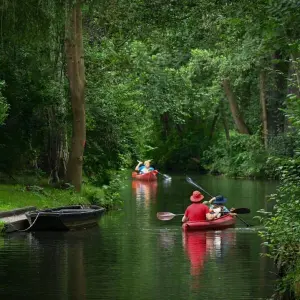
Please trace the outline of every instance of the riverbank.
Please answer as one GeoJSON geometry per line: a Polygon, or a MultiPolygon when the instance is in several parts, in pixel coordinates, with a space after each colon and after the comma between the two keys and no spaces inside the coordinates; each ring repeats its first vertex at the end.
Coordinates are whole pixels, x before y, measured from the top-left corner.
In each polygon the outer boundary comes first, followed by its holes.
{"type": "Polygon", "coordinates": [[[103,188],[92,186],[94,185],[83,185],[81,193],[77,193],[71,189],[61,189],[48,186],[44,187],[37,185],[4,184],[0,184],[0,211],[5,211],[28,206],[34,206],[38,209],[68,205],[79,204],[95,204],[111,210],[118,201],[114,203],[109,194],[105,192],[103,188]]]}
{"type": "Polygon", "coordinates": [[[53,188],[44,188],[37,186],[23,186],[18,184],[16,185],[9,184],[3,185],[3,183],[0,187],[0,197],[1,201],[0,206],[0,210],[4,211],[13,209],[20,208],[27,206],[34,206],[38,208],[54,207],[56,206],[72,204],[78,203],[83,204],[87,204],[89,203],[88,199],[80,194],[73,193],[67,190],[61,190],[53,188]]]}
{"type": "MultiPolygon", "coordinates": [[[[120,203],[119,198],[113,198],[114,196],[109,189],[109,187],[105,190],[101,188],[88,184],[83,185],[81,193],[77,193],[71,187],[65,187],[64,189],[51,187],[48,185],[44,186],[40,181],[40,185],[4,184],[0,184],[0,212],[5,212],[23,209],[30,207],[40,209],[78,204],[83,205],[95,204],[105,208],[108,210],[112,209],[120,203]]],[[[18,222],[22,223],[25,216],[19,215],[15,221],[15,226],[21,226],[18,222]]],[[[0,218],[0,232],[2,232],[7,220],[6,218],[0,218]]],[[[9,223],[13,221],[10,219],[9,223]]]]}

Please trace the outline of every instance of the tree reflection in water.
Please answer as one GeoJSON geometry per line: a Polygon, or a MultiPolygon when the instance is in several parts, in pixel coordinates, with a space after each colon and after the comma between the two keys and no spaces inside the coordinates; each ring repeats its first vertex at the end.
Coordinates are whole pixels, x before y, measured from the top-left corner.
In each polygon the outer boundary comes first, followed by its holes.
{"type": "Polygon", "coordinates": [[[148,181],[142,182],[144,181],[133,180],[132,183],[132,188],[136,199],[138,203],[143,203],[143,200],[146,207],[149,207],[150,203],[155,203],[156,201],[157,186],[157,182],[156,181],[152,181],[146,182],[148,181]]]}
{"type": "Polygon", "coordinates": [[[170,250],[175,246],[176,242],[176,238],[178,234],[177,230],[162,229],[159,233],[159,243],[161,247],[166,249],[170,250]]]}
{"type": "MultiPolygon", "coordinates": [[[[68,295],[69,299],[80,300],[86,300],[86,279],[85,268],[84,245],[88,235],[87,230],[78,230],[80,231],[58,232],[37,232],[28,234],[28,237],[33,248],[36,252],[39,259],[37,268],[40,274],[44,274],[42,278],[46,277],[45,272],[51,273],[55,274],[55,278],[52,278],[53,289],[61,291],[57,299],[63,299],[64,295],[68,295]],[[51,268],[51,272],[50,272],[49,267],[51,268]]],[[[95,230],[92,227],[91,230],[95,230]]]]}

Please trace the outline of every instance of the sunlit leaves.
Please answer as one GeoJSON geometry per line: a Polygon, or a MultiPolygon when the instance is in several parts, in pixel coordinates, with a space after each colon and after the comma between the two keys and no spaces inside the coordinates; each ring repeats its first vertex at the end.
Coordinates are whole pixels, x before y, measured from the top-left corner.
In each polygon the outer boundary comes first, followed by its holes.
{"type": "Polygon", "coordinates": [[[4,121],[7,116],[8,112],[9,106],[6,101],[1,92],[1,91],[4,86],[4,82],[2,81],[0,81],[0,125],[3,124],[4,121]]]}

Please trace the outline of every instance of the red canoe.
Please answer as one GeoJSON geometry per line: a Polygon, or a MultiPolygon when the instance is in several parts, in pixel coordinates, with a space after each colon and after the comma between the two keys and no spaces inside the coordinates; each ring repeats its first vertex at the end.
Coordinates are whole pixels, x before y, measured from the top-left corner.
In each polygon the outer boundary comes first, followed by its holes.
{"type": "Polygon", "coordinates": [[[157,180],[157,176],[156,176],[158,172],[159,171],[155,170],[148,173],[142,174],[137,174],[137,172],[132,172],[132,178],[137,179],[135,180],[150,181],[155,181],[157,180]]]}
{"type": "Polygon", "coordinates": [[[226,215],[211,221],[186,222],[182,225],[182,229],[185,231],[189,231],[208,230],[216,230],[228,228],[230,227],[234,227],[234,226],[236,222],[236,218],[230,215],[226,215]]]}

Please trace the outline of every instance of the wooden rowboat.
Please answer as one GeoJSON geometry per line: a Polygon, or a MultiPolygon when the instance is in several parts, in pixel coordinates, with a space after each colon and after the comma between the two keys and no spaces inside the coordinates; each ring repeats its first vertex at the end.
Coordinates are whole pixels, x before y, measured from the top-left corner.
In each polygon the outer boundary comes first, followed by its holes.
{"type": "Polygon", "coordinates": [[[105,211],[105,209],[99,206],[93,205],[86,207],[79,205],[75,205],[71,206],[67,206],[50,209],[33,211],[25,213],[26,216],[29,222],[30,226],[26,231],[53,231],[72,230],[89,227],[97,225],[98,220],[105,211]]]}

